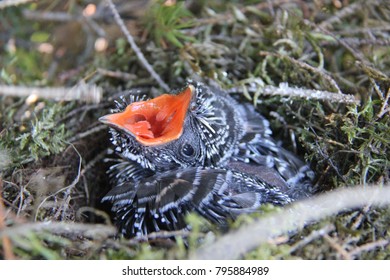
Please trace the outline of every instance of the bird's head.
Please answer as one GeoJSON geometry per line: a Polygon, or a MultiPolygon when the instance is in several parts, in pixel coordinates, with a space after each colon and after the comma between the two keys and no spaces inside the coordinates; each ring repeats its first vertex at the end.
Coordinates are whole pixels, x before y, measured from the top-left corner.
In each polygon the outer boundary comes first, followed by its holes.
{"type": "Polygon", "coordinates": [[[139,163],[142,167],[157,171],[163,171],[178,167],[203,166],[215,166],[228,157],[232,152],[232,147],[240,133],[239,121],[234,110],[235,102],[219,89],[210,88],[201,83],[189,81],[183,89],[169,94],[164,94],[152,99],[137,101],[132,100],[128,104],[119,106],[116,112],[102,117],[98,119],[111,127],[112,141],[116,146],[116,150],[125,158],[139,163]]]}

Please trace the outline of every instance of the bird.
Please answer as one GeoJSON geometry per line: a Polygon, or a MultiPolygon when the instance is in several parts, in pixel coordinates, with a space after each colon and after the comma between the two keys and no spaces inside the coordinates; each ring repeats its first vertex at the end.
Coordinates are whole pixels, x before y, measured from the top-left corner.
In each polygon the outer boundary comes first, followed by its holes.
{"type": "Polygon", "coordinates": [[[111,203],[111,209],[119,233],[128,238],[148,235],[153,232],[183,230],[190,230],[190,226],[186,223],[186,214],[194,212],[221,228],[226,228],[232,220],[243,214],[258,212],[261,205],[268,204],[283,206],[299,199],[310,197],[314,191],[313,185],[314,173],[307,164],[294,154],[284,148],[272,136],[269,121],[255,110],[253,105],[237,101],[224,90],[217,86],[198,81],[188,80],[183,88],[150,99],[145,95],[133,94],[116,101],[116,106],[111,113],[100,117],[99,121],[110,127],[111,141],[118,156],[117,162],[109,168],[108,172],[114,187],[106,194],[102,201],[111,203]]]}

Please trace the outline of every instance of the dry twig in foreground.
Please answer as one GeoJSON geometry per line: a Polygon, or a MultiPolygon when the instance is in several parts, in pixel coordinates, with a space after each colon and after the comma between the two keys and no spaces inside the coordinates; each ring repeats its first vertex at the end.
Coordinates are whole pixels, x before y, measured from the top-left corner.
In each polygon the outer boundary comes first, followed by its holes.
{"type": "Polygon", "coordinates": [[[306,224],[313,221],[317,221],[331,215],[335,215],[344,210],[364,207],[365,205],[382,206],[390,204],[390,185],[385,186],[359,187],[347,188],[322,195],[299,202],[295,203],[279,212],[270,216],[257,221],[236,231],[222,237],[214,243],[201,248],[190,257],[193,259],[236,259],[266,242],[271,238],[290,231],[301,228],[306,224]]]}
{"type": "Polygon", "coordinates": [[[39,232],[44,231],[52,233],[52,234],[68,236],[82,236],[88,238],[100,239],[104,240],[110,237],[115,236],[117,232],[115,227],[110,225],[94,224],[75,223],[65,222],[35,222],[31,223],[25,223],[6,228],[5,230],[0,232],[0,238],[7,236],[16,236],[23,235],[27,234],[31,232],[39,232]]]}

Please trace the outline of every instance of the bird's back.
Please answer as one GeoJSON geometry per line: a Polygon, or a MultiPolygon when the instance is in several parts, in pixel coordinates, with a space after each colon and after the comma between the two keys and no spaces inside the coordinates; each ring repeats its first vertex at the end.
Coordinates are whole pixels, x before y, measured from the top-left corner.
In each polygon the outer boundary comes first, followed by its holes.
{"type": "Polygon", "coordinates": [[[110,169],[115,186],[103,199],[111,202],[117,225],[122,234],[129,237],[164,230],[175,230],[187,228],[185,217],[188,212],[195,212],[216,224],[226,226],[231,219],[235,219],[238,215],[257,211],[261,205],[268,203],[281,206],[312,194],[312,185],[313,173],[308,166],[295,155],[281,147],[272,137],[268,121],[254,110],[253,106],[246,104],[240,104],[222,90],[196,82],[189,82],[190,88],[194,90],[194,95],[187,112],[182,135],[176,140],[159,147],[147,147],[140,145],[122,131],[112,131],[114,144],[121,143],[121,151],[127,142],[130,146],[127,153],[122,153],[121,161],[110,169]],[[185,152],[194,152],[188,157],[179,154],[181,147],[185,147],[185,152]]]}

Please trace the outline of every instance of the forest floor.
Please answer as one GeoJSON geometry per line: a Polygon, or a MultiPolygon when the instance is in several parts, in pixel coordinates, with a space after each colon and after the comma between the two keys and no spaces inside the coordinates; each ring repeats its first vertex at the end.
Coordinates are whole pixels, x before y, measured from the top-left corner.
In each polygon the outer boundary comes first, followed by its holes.
{"type": "Polygon", "coordinates": [[[0,3],[0,259],[170,259],[207,258],[276,259],[390,259],[390,194],[389,190],[390,142],[389,100],[390,96],[390,6],[387,0],[355,1],[351,0],[203,1],[114,1],[115,7],[108,1],[50,1],[8,0],[0,3]],[[315,196],[285,209],[265,205],[261,214],[243,216],[231,224],[231,229],[225,234],[196,215],[187,216],[193,231],[163,232],[130,239],[118,236],[107,206],[100,201],[110,188],[106,172],[111,163],[107,159],[112,151],[107,127],[98,122],[99,117],[109,112],[117,98],[129,88],[145,88],[153,95],[183,87],[187,78],[213,79],[220,87],[239,95],[241,102],[249,102],[270,121],[274,136],[307,161],[316,174],[315,185],[318,191],[315,196]],[[314,212],[312,207],[321,205],[321,209],[314,212]],[[229,250],[226,244],[235,244],[229,250]]]}

